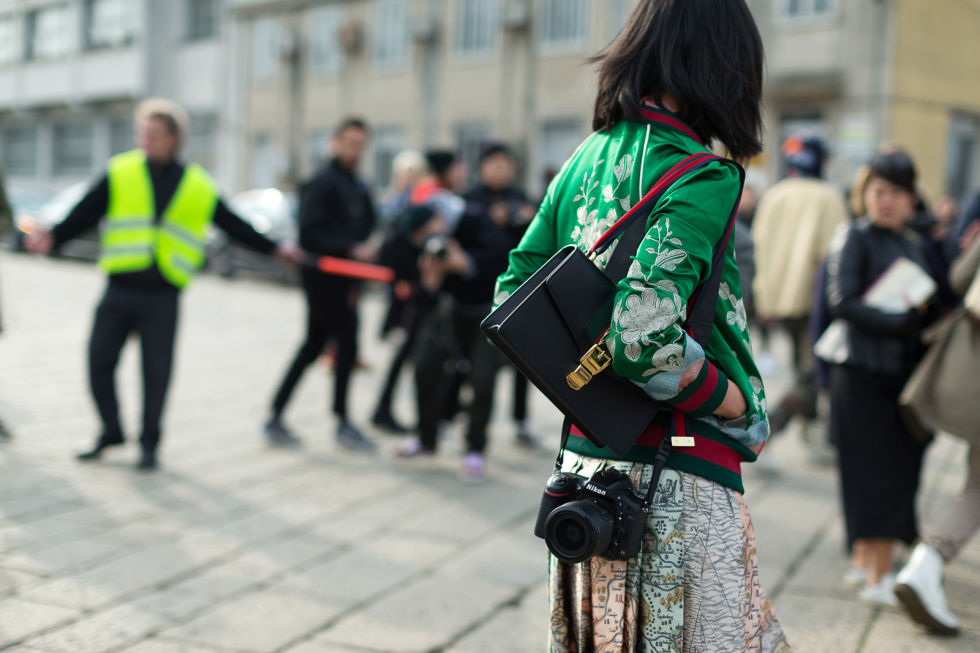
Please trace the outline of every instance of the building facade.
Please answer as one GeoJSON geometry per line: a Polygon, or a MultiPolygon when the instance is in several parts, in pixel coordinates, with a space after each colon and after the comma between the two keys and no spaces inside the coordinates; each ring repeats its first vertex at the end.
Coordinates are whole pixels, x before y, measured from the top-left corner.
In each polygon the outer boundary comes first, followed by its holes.
{"type": "Polygon", "coordinates": [[[530,189],[538,192],[543,171],[558,168],[590,130],[595,71],[584,60],[607,44],[616,34],[636,0],[351,0],[347,1],[237,0],[230,7],[242,66],[241,119],[248,135],[238,182],[247,186],[292,181],[307,175],[326,152],[331,129],[343,116],[363,115],[373,126],[372,150],[363,172],[381,188],[389,181],[391,157],[403,148],[451,147],[460,149],[470,164],[474,163],[480,142],[493,138],[509,143],[518,151],[530,189]]]}
{"type": "Polygon", "coordinates": [[[856,168],[871,157],[879,143],[893,143],[906,148],[918,163],[923,194],[933,200],[946,193],[958,199],[980,185],[980,83],[980,0],[749,0],[767,48],[766,114],[767,152],[756,162],[772,181],[782,173],[778,146],[787,136],[805,131],[827,137],[834,153],[829,177],[843,187],[849,186],[856,168]]]}
{"type": "Polygon", "coordinates": [[[219,29],[220,3],[216,0],[0,0],[0,163],[9,182],[57,188],[98,174],[109,155],[134,147],[133,108],[147,96],[168,96],[185,106],[191,117],[191,129],[184,155],[219,173],[222,167],[218,150],[220,109],[230,84],[221,73],[226,67],[219,29]]]}

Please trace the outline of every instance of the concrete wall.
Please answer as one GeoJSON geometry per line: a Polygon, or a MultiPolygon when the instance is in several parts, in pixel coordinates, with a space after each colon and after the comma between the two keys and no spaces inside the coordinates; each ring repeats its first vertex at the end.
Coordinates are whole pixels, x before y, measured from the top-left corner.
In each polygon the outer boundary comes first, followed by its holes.
{"type": "MultiPolygon", "coordinates": [[[[907,147],[916,159],[924,192],[933,199],[946,191],[946,179],[953,171],[949,169],[947,159],[951,118],[954,112],[980,117],[980,0],[931,0],[927,3],[911,0],[896,0],[894,67],[894,79],[890,104],[890,139],[907,147]]],[[[980,174],[974,180],[975,185],[980,186],[980,174]]]]}

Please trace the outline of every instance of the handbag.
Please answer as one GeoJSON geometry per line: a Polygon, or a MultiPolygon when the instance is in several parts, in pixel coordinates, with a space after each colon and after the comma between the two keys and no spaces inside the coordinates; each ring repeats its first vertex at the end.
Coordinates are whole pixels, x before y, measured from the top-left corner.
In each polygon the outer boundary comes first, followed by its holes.
{"type": "MultiPolygon", "coordinates": [[[[684,177],[718,159],[736,165],[740,176],[740,191],[722,237],[714,250],[709,278],[696,289],[690,301],[692,308],[683,328],[697,341],[706,344],[711,334],[725,251],[732,232],[745,174],[740,165],[709,153],[699,153],[686,158],[667,172],[642,199],[604,233],[586,256],[576,245],[568,245],[558,251],[480,324],[485,334],[532,383],[594,444],[605,447],[620,456],[630,449],[660,410],[670,408],[650,398],[639,386],[608,369],[612,359],[603,341],[609,330],[618,282],[623,278],[646,233],[646,219],[663,196],[684,177]],[[605,271],[596,266],[593,259],[608,249],[619,238],[605,271]]],[[[685,437],[676,446],[692,445],[685,437]]]]}
{"type": "Polygon", "coordinates": [[[977,401],[975,379],[980,356],[980,324],[964,307],[928,331],[926,337],[933,342],[906,384],[899,398],[900,413],[913,435],[920,441],[927,441],[933,432],[941,430],[963,438],[974,444],[980,445],[980,405],[977,401]]]}

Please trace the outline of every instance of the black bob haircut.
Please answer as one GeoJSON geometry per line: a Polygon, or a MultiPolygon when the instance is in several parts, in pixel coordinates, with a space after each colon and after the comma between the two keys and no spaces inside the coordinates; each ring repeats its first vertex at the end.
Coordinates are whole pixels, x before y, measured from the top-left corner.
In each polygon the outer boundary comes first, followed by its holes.
{"type": "Polygon", "coordinates": [[[677,103],[678,115],[707,145],[717,138],[735,159],[748,158],[760,153],[762,124],[760,104],[764,71],[764,49],[756,24],[744,0],[641,0],[616,39],[591,61],[599,64],[598,92],[593,117],[593,130],[608,130],[622,120],[638,120],[644,98],[660,104],[667,95],[677,103]]]}
{"type": "Polygon", "coordinates": [[[917,178],[917,171],[914,163],[910,156],[901,150],[877,154],[868,164],[869,171],[865,186],[874,178],[880,178],[914,195],[917,194],[916,184],[917,178]]]}
{"type": "Polygon", "coordinates": [[[352,128],[362,131],[366,133],[370,133],[370,130],[366,121],[358,117],[347,117],[340,122],[334,130],[333,134],[335,137],[352,128]]]}

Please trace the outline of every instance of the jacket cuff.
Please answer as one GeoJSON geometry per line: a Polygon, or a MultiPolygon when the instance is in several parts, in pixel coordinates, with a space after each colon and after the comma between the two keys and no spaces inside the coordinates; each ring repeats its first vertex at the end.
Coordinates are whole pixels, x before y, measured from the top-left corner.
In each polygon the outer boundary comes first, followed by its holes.
{"type": "Polygon", "coordinates": [[[696,378],[679,393],[674,397],[664,402],[693,417],[704,417],[712,415],[722,404],[727,393],[729,380],[726,374],[705,358],[705,363],[696,378]]]}

